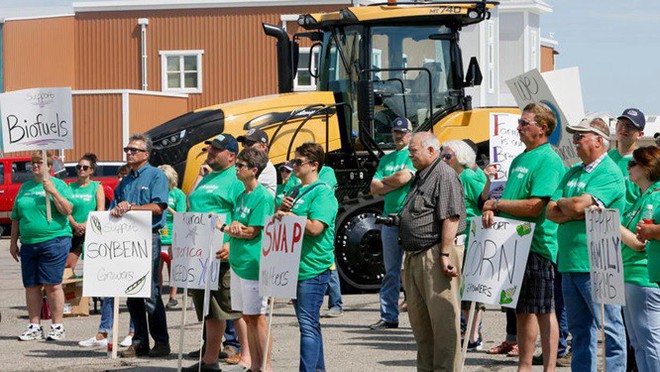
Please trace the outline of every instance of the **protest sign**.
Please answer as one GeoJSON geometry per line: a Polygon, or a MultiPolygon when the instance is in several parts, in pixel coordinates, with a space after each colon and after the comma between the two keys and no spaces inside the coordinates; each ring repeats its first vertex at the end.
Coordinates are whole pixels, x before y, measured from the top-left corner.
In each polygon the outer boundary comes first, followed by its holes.
{"type": "Polygon", "coordinates": [[[306,217],[292,216],[285,216],[280,220],[276,220],[267,215],[263,236],[260,262],[259,283],[259,290],[260,296],[268,296],[280,298],[295,299],[298,277],[302,243],[306,221],[306,217]]]}
{"type": "Polygon", "coordinates": [[[474,301],[506,307],[515,308],[516,306],[535,227],[534,223],[519,221],[495,216],[492,226],[487,229],[483,228],[480,216],[478,216],[471,219],[470,230],[470,240],[465,256],[461,292],[463,301],[474,301]]]}
{"type": "Polygon", "coordinates": [[[131,211],[119,218],[112,217],[109,212],[90,212],[88,219],[85,240],[85,258],[83,270],[83,296],[92,297],[127,297],[146,298],[151,296],[152,280],[152,271],[152,213],[147,211],[131,211]]]}
{"type": "Polygon", "coordinates": [[[516,115],[507,113],[492,113],[490,116],[490,139],[489,141],[490,151],[489,155],[490,163],[495,166],[496,172],[491,183],[490,197],[500,199],[506,182],[508,178],[509,169],[512,161],[515,157],[524,151],[525,146],[520,140],[517,128],[520,115],[516,115]]]}
{"type": "Polygon", "coordinates": [[[567,125],[577,125],[585,116],[584,111],[578,67],[542,73],[535,69],[522,74],[511,79],[506,82],[518,105],[521,110],[528,104],[534,102],[540,102],[546,104],[555,114],[557,121],[557,126],[549,137],[549,141],[566,166],[571,166],[581,161],[577,155],[571,136],[566,130],[567,125]]]}
{"type": "Polygon", "coordinates": [[[587,239],[587,246],[589,251],[591,291],[593,302],[604,304],[625,305],[624,278],[621,250],[621,235],[619,214],[618,210],[591,208],[585,211],[585,216],[587,239]]]}
{"type": "Polygon", "coordinates": [[[2,115],[2,133],[3,151],[8,152],[35,150],[66,149],[73,149],[73,131],[72,94],[70,88],[35,88],[4,93],[0,95],[0,111],[2,115]]]}

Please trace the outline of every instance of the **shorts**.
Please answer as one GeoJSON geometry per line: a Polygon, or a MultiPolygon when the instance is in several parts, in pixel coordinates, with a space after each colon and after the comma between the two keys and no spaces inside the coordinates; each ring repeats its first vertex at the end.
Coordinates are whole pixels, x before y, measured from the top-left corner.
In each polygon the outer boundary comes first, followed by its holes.
{"type": "Polygon", "coordinates": [[[82,254],[83,247],[84,241],[85,236],[78,236],[74,235],[71,239],[71,242],[70,253],[73,253],[79,256],[82,254]]]}
{"type": "Polygon", "coordinates": [[[259,280],[249,280],[241,278],[231,269],[231,303],[233,311],[239,311],[246,315],[264,315],[267,311],[267,301],[268,297],[264,296],[259,296],[259,280]]]}
{"type": "Polygon", "coordinates": [[[529,254],[516,309],[516,314],[539,314],[554,313],[554,289],[555,267],[553,262],[537,253],[531,252],[529,254]]]}
{"type": "Polygon", "coordinates": [[[20,258],[23,284],[25,288],[31,288],[46,284],[49,285],[56,285],[61,284],[64,270],[69,251],[71,247],[71,237],[58,237],[44,242],[33,244],[22,244],[20,250],[20,258]]]}
{"type": "Polygon", "coordinates": [[[220,265],[219,282],[219,289],[215,291],[210,291],[209,310],[209,314],[204,318],[203,314],[204,298],[204,290],[197,289],[191,290],[191,293],[195,308],[198,320],[206,319],[229,320],[235,320],[241,318],[241,313],[232,310],[230,283],[231,279],[229,263],[224,262],[220,265]]]}

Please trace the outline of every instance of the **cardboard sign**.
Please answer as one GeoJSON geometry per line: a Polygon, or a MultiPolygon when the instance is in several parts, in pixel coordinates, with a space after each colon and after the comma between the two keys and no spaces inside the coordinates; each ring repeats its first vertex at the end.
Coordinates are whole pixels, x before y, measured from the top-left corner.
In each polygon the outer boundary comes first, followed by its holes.
{"type": "Polygon", "coordinates": [[[506,307],[515,308],[517,303],[520,290],[535,227],[534,223],[519,221],[495,216],[493,225],[487,229],[483,228],[480,215],[471,218],[470,233],[470,240],[466,251],[462,277],[461,293],[463,301],[474,301],[506,307]]]}
{"type": "Polygon", "coordinates": [[[10,152],[33,150],[66,149],[73,149],[73,130],[72,97],[71,88],[37,88],[16,91],[0,94],[0,110],[2,121],[2,133],[3,151],[10,152]]]}
{"type": "Polygon", "coordinates": [[[614,209],[601,210],[594,208],[585,211],[585,218],[587,233],[587,246],[589,251],[591,291],[593,301],[604,304],[625,305],[624,280],[624,272],[621,251],[621,238],[619,212],[614,209]]]}
{"type": "Polygon", "coordinates": [[[271,216],[267,216],[263,236],[260,262],[259,283],[259,296],[268,296],[295,300],[304,231],[307,218],[295,216],[285,216],[280,220],[274,220],[271,216]]]}
{"type": "Polygon", "coordinates": [[[221,261],[215,258],[216,251],[222,249],[224,234],[215,228],[218,219],[221,226],[224,222],[225,216],[219,216],[209,213],[175,213],[173,221],[172,255],[172,269],[171,286],[192,289],[206,289],[206,284],[209,280],[209,290],[218,290],[218,281],[221,261]]]}
{"type": "Polygon", "coordinates": [[[535,69],[520,75],[506,82],[516,101],[521,111],[528,103],[539,102],[546,104],[554,113],[557,119],[557,126],[549,138],[550,143],[561,158],[566,166],[571,166],[581,161],[577,155],[571,136],[565,129],[569,124],[576,125],[585,117],[578,68],[571,68],[542,73],[535,69]]]}
{"type": "Polygon", "coordinates": [[[489,197],[499,199],[501,196],[508,177],[510,165],[514,158],[524,151],[525,146],[520,140],[517,128],[520,115],[516,115],[507,113],[490,113],[490,139],[489,143],[490,149],[489,155],[490,163],[496,167],[497,172],[494,176],[491,185],[490,193],[489,197]]]}
{"type": "Polygon", "coordinates": [[[152,214],[147,211],[135,211],[126,213],[122,218],[113,218],[109,212],[91,212],[88,218],[85,239],[85,252],[83,272],[83,296],[90,297],[126,297],[147,298],[151,296],[152,282],[152,214]]]}

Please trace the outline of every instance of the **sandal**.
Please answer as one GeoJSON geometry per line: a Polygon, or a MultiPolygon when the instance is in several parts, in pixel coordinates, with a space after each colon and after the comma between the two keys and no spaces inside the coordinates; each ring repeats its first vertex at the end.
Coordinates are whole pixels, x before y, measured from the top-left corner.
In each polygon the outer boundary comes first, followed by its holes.
{"type": "Polygon", "coordinates": [[[241,357],[240,353],[238,353],[230,357],[224,359],[224,362],[228,364],[235,365],[239,364],[241,357]]]}
{"type": "Polygon", "coordinates": [[[488,354],[507,354],[513,350],[515,347],[516,353],[517,356],[518,354],[518,348],[517,344],[513,344],[508,342],[509,341],[503,341],[501,344],[492,348],[487,351],[488,354]]]}
{"type": "Polygon", "coordinates": [[[517,344],[514,344],[511,349],[507,354],[508,357],[518,357],[519,355],[519,349],[517,344]]]}

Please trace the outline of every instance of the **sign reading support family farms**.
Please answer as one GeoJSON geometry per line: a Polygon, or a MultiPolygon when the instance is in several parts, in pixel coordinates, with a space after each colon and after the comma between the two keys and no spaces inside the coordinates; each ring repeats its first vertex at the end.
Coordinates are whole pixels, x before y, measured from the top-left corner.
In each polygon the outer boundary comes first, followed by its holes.
{"type": "Polygon", "coordinates": [[[495,216],[493,225],[489,229],[484,229],[480,217],[472,217],[470,228],[470,239],[465,259],[461,292],[463,301],[474,301],[506,307],[515,308],[517,303],[520,290],[535,227],[534,223],[519,221],[495,216]]]}
{"type": "Polygon", "coordinates": [[[109,212],[90,212],[88,219],[85,240],[85,254],[83,282],[83,296],[108,297],[127,297],[146,298],[151,296],[152,280],[152,213],[147,211],[135,211],[126,213],[122,218],[113,218],[109,212]]]}
{"type": "Polygon", "coordinates": [[[72,94],[70,88],[35,88],[4,93],[0,95],[0,111],[2,119],[2,133],[3,151],[10,152],[33,150],[66,149],[73,149],[73,131],[72,94]]]}
{"type": "Polygon", "coordinates": [[[587,233],[587,244],[589,251],[591,288],[593,301],[603,304],[625,305],[624,278],[621,250],[621,237],[619,213],[616,209],[607,209],[601,210],[594,208],[585,211],[585,218],[587,233]]]}
{"type": "Polygon", "coordinates": [[[510,164],[514,158],[524,151],[525,146],[520,140],[517,128],[520,115],[516,115],[507,113],[492,113],[490,116],[490,164],[494,165],[497,171],[495,174],[491,183],[491,197],[499,198],[502,194],[506,182],[508,178],[510,164]]]}
{"type": "Polygon", "coordinates": [[[205,289],[209,277],[209,290],[218,290],[218,281],[221,261],[215,258],[215,253],[222,248],[224,234],[215,228],[218,219],[221,226],[224,222],[225,216],[219,216],[209,213],[175,213],[173,221],[172,258],[172,271],[171,286],[192,289],[205,289]]]}
{"type": "Polygon", "coordinates": [[[263,236],[260,262],[259,283],[259,296],[267,296],[280,298],[295,299],[304,231],[307,218],[295,216],[285,216],[280,220],[276,220],[267,215],[263,236]]]}

